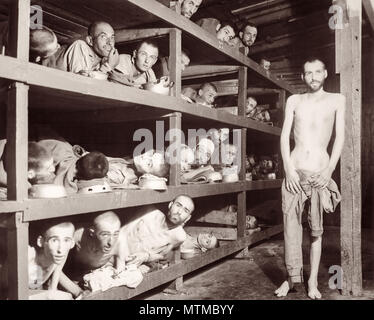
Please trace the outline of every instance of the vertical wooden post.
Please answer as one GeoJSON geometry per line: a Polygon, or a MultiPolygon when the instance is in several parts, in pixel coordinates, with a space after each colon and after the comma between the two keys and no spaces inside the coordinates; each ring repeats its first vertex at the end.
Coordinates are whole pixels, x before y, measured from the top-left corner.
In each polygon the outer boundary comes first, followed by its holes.
{"type": "MultiPolygon", "coordinates": [[[[243,191],[239,192],[237,196],[237,238],[241,238],[245,236],[246,224],[246,186],[245,188],[246,174],[245,166],[246,160],[246,147],[247,129],[240,129],[240,174],[239,172],[240,179],[243,183],[243,191]]],[[[240,67],[238,77],[238,115],[244,117],[246,116],[247,85],[247,67],[240,67]]],[[[244,248],[236,257],[240,258],[248,255],[248,248],[244,248]]]]}
{"type": "Polygon", "coordinates": [[[181,172],[180,163],[180,155],[181,141],[182,125],[181,121],[182,117],[181,113],[177,112],[172,114],[169,118],[169,129],[173,136],[170,140],[170,145],[173,144],[176,146],[176,150],[178,154],[174,155],[178,161],[174,163],[170,164],[169,185],[176,186],[180,185],[180,170],[181,172]]]}
{"type": "MultiPolygon", "coordinates": [[[[173,134],[173,139],[170,140],[170,144],[176,144],[177,154],[173,155],[176,156],[178,161],[170,165],[170,173],[169,175],[170,179],[169,184],[172,186],[176,186],[180,185],[180,175],[181,171],[179,158],[180,160],[181,140],[181,133],[182,125],[181,121],[182,117],[181,113],[176,112],[171,115],[169,119],[169,129],[173,134]]],[[[168,288],[174,290],[181,290],[183,286],[183,276],[176,279],[172,282],[168,288]]],[[[180,249],[179,248],[174,251],[173,263],[177,263],[181,261],[180,249]]]]}
{"type": "Polygon", "coordinates": [[[28,235],[28,223],[22,222],[22,212],[15,212],[9,219],[9,224],[7,232],[7,246],[8,280],[8,298],[12,300],[28,300],[29,291],[28,286],[28,242],[29,244],[28,235]]]}
{"type": "Polygon", "coordinates": [[[174,82],[174,86],[172,88],[172,96],[180,97],[181,91],[181,53],[182,47],[181,30],[175,29],[171,29],[169,36],[169,59],[170,79],[174,82]]]}
{"type": "Polygon", "coordinates": [[[18,58],[23,61],[29,61],[29,41],[30,19],[30,0],[15,0],[11,2],[10,7],[9,18],[9,29],[7,55],[18,58]]]}
{"type": "Polygon", "coordinates": [[[340,75],[341,93],[345,95],[347,104],[346,117],[345,144],[341,159],[341,181],[345,181],[341,185],[342,200],[341,205],[341,255],[343,275],[342,291],[344,295],[352,294],[355,295],[360,295],[362,291],[361,241],[361,210],[362,206],[361,191],[361,106],[362,102],[361,95],[361,56],[362,34],[362,0],[341,0],[333,3],[343,7],[345,20],[344,29],[337,30],[336,47],[342,52],[337,52],[337,71],[340,75]]]}
{"type": "Polygon", "coordinates": [[[22,201],[28,197],[27,177],[28,139],[28,86],[21,83],[13,83],[9,90],[8,96],[7,119],[7,160],[8,164],[7,173],[7,192],[8,200],[22,201]]]}
{"type": "MultiPolygon", "coordinates": [[[[7,159],[9,165],[7,169],[7,194],[8,200],[22,201],[28,197],[27,182],[28,134],[28,86],[22,83],[13,83],[10,88],[8,94],[7,119],[7,159]]],[[[9,299],[19,299],[24,300],[28,299],[28,223],[22,223],[22,212],[17,212],[11,216],[11,220],[7,233],[7,251],[9,299]]],[[[25,62],[29,61],[29,40],[30,18],[30,0],[16,0],[11,2],[9,16],[9,42],[7,54],[25,62]]]]}

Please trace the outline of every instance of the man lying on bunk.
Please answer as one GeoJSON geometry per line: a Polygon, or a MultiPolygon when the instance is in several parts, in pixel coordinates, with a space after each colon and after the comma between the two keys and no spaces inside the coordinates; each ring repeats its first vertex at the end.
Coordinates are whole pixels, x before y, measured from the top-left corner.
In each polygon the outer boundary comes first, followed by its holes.
{"type": "Polygon", "coordinates": [[[240,30],[238,36],[233,39],[232,42],[237,48],[246,47],[248,48],[252,46],[255,42],[257,37],[258,31],[256,25],[251,22],[247,21],[240,30]]]}
{"type": "Polygon", "coordinates": [[[196,103],[212,108],[214,107],[214,102],[218,91],[216,86],[212,83],[203,83],[197,93],[197,96],[195,100],[196,103]]]}
{"type": "Polygon", "coordinates": [[[65,299],[71,299],[70,293],[77,297],[81,292],[72,281],[63,274],[62,270],[70,250],[74,247],[74,226],[70,221],[56,220],[52,219],[38,224],[36,232],[31,229],[31,233],[35,235],[34,241],[36,246],[29,246],[28,257],[29,289],[38,294],[34,299],[60,300],[65,299]],[[56,289],[59,283],[68,292],[64,292],[56,289]]]}
{"type": "Polygon", "coordinates": [[[143,85],[149,82],[156,82],[157,80],[154,72],[152,68],[158,60],[159,51],[157,43],[150,39],[141,42],[134,51],[132,55],[126,54],[121,54],[119,57],[119,62],[115,69],[115,71],[111,73],[109,79],[116,82],[126,85],[140,88],[143,85]]]}
{"type": "Polygon", "coordinates": [[[152,206],[148,207],[142,207],[133,220],[127,223],[121,228],[119,248],[120,261],[129,260],[128,263],[139,265],[146,263],[158,261],[164,259],[173,249],[178,247],[185,241],[187,236],[182,227],[189,221],[195,208],[193,200],[189,196],[183,195],[179,195],[174,200],[169,203],[166,215],[160,210],[152,206]]]}
{"type": "MultiPolygon", "coordinates": [[[[42,184],[52,183],[55,177],[55,169],[51,152],[42,145],[36,142],[29,142],[28,147],[28,179],[29,185],[42,184]]],[[[9,159],[9,154],[7,154],[7,149],[6,140],[0,140],[0,186],[5,187],[7,186],[7,170],[12,159],[9,159]]]]}
{"type": "Polygon", "coordinates": [[[103,79],[107,79],[107,74],[115,68],[119,60],[119,55],[117,50],[115,47],[115,36],[114,31],[110,24],[102,21],[98,21],[91,24],[88,29],[88,34],[84,40],[77,40],[72,43],[58,63],[62,70],[75,73],[94,78],[103,79]]]}
{"type": "Polygon", "coordinates": [[[230,46],[234,46],[235,44],[231,42],[234,38],[236,33],[236,27],[231,23],[227,21],[221,22],[215,18],[204,18],[199,20],[195,23],[197,24],[202,28],[208,32],[216,36],[218,40],[221,44],[225,43],[230,46]]]}
{"type": "MultiPolygon", "coordinates": [[[[58,42],[57,36],[55,34],[51,29],[45,26],[40,27],[42,28],[34,29],[30,29],[30,38],[29,61],[35,63],[43,65],[51,68],[62,69],[57,63],[64,53],[66,49],[66,46],[61,46],[58,42]]],[[[8,49],[9,23],[8,21],[4,21],[0,23],[0,54],[4,53],[5,54],[8,49]]]]}
{"type": "Polygon", "coordinates": [[[117,245],[121,224],[119,217],[112,211],[108,211],[98,215],[89,226],[78,228],[74,234],[74,240],[76,245],[69,258],[66,267],[66,272],[73,280],[81,280],[84,275],[91,272],[93,270],[108,265],[120,268],[119,262],[116,258],[118,255],[118,247],[117,245]]]}
{"type": "Polygon", "coordinates": [[[68,46],[61,46],[58,42],[58,40],[55,34],[52,30],[45,26],[40,29],[36,29],[30,30],[30,54],[29,61],[40,64],[49,67],[57,69],[62,69],[62,67],[59,63],[65,52],[68,46]]]}

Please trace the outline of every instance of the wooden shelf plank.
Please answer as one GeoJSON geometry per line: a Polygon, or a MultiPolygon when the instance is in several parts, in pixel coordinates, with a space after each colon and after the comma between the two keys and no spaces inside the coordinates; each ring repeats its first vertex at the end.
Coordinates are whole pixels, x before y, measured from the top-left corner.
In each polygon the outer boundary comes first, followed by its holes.
{"type": "Polygon", "coordinates": [[[192,259],[184,260],[172,265],[165,269],[153,272],[149,274],[145,275],[143,282],[135,289],[130,289],[126,287],[116,287],[105,292],[95,293],[85,298],[88,300],[123,300],[132,298],[145,292],[174,280],[175,279],[184,275],[192,272],[204,266],[208,265],[243,249],[258,242],[269,238],[277,234],[281,233],[283,229],[283,225],[277,225],[272,227],[239,239],[235,241],[226,244],[219,248],[213,249],[192,259]]]}
{"type": "Polygon", "coordinates": [[[160,192],[152,190],[120,190],[107,193],[102,193],[90,195],[73,195],[66,198],[54,199],[29,199],[20,202],[10,201],[0,201],[0,214],[20,211],[24,211],[24,221],[31,221],[62,216],[67,216],[107,210],[113,210],[122,208],[167,202],[172,200],[178,195],[183,194],[187,194],[193,198],[211,196],[223,194],[237,193],[243,191],[273,189],[280,188],[281,184],[281,180],[266,180],[262,181],[251,181],[232,183],[221,183],[198,185],[169,186],[167,192],[160,192]]]}
{"type": "Polygon", "coordinates": [[[239,69],[239,67],[238,66],[216,65],[193,65],[188,67],[187,67],[185,71],[183,73],[182,78],[183,80],[199,78],[211,77],[229,74],[233,74],[238,73],[239,69]]]}
{"type": "MultiPolygon", "coordinates": [[[[69,121],[73,121],[77,117],[71,117],[68,112],[97,109],[106,110],[113,109],[113,105],[117,108],[127,108],[137,106],[144,106],[153,108],[162,111],[180,112],[190,117],[207,119],[239,128],[245,127],[251,129],[275,135],[280,135],[280,129],[276,128],[242,117],[240,117],[214,109],[203,107],[197,104],[191,104],[186,102],[180,98],[160,95],[147,91],[141,91],[141,100],[139,97],[139,89],[132,88],[104,81],[88,78],[78,75],[40,66],[36,64],[21,62],[15,58],[4,56],[0,56],[0,77],[26,83],[30,85],[30,94],[31,106],[36,98],[38,102],[37,108],[64,110],[69,117],[69,121]]],[[[119,119],[117,121],[125,121],[126,113],[121,117],[114,117],[111,113],[111,118],[119,119]]],[[[101,117],[94,117],[98,119],[101,117]]]]}

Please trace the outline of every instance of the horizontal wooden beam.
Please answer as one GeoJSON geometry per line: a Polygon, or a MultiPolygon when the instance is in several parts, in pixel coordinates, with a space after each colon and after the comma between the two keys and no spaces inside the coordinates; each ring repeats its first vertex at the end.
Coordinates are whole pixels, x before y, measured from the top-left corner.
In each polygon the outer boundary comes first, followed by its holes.
{"type": "MultiPolygon", "coordinates": [[[[193,221],[199,222],[212,223],[217,224],[221,224],[229,226],[237,226],[237,212],[229,212],[217,210],[213,210],[193,221]]],[[[251,208],[247,209],[246,215],[249,215],[259,217],[267,217],[272,210],[276,209],[280,209],[280,205],[281,203],[279,199],[277,200],[269,200],[262,203],[251,208]]]]}
{"type": "Polygon", "coordinates": [[[168,36],[172,28],[150,28],[148,29],[128,29],[116,30],[115,33],[115,39],[116,43],[121,43],[125,42],[138,41],[149,38],[163,36],[168,36]]]}
{"type": "Polygon", "coordinates": [[[30,63],[20,61],[10,57],[4,56],[0,56],[0,63],[2,67],[0,70],[0,77],[29,84],[31,86],[29,107],[48,110],[52,109],[66,112],[70,112],[94,110],[104,110],[113,109],[113,105],[119,108],[125,108],[137,106],[148,107],[157,109],[161,112],[180,112],[190,117],[197,118],[204,118],[224,124],[228,124],[232,127],[244,127],[255,130],[264,130],[263,133],[278,134],[277,130],[273,130],[262,124],[251,122],[247,119],[229,114],[223,114],[214,109],[203,107],[201,105],[188,103],[180,98],[160,95],[147,91],[99,80],[93,79],[30,63]],[[141,99],[138,98],[141,93],[141,99]]]}
{"type": "MultiPolygon", "coordinates": [[[[31,221],[62,216],[68,216],[100,211],[113,210],[123,208],[152,204],[169,202],[177,196],[181,194],[186,194],[193,198],[205,197],[223,194],[237,193],[245,190],[250,191],[254,190],[279,189],[281,185],[281,180],[265,180],[263,181],[251,181],[231,183],[222,183],[198,185],[193,185],[169,186],[167,192],[162,192],[151,190],[121,190],[104,193],[89,195],[72,195],[66,198],[54,199],[29,199],[19,203],[19,211],[24,211],[24,217],[25,221],[31,221]]],[[[0,213],[6,212],[10,212],[7,208],[5,200],[4,205],[0,207],[0,213]]],[[[14,209],[14,204],[11,208],[14,209]]]]}
{"type": "Polygon", "coordinates": [[[185,71],[183,72],[182,77],[183,80],[199,78],[211,77],[230,74],[234,74],[238,72],[239,68],[238,66],[213,65],[194,65],[187,67],[185,71]]]}

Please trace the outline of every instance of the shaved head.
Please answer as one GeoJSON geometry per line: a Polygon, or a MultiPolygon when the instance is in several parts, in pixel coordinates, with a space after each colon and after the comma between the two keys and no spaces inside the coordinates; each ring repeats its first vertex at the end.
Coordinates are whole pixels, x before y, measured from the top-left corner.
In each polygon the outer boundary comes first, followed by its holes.
{"type": "Polygon", "coordinates": [[[94,220],[93,222],[93,226],[96,230],[97,229],[103,224],[108,224],[106,223],[113,224],[121,224],[119,217],[112,211],[108,211],[98,215],[94,220]]]}
{"type": "Polygon", "coordinates": [[[193,212],[195,208],[194,203],[191,197],[190,197],[186,195],[181,195],[177,196],[174,200],[174,202],[179,201],[185,201],[190,204],[191,208],[191,212],[193,212]]]}
{"type": "Polygon", "coordinates": [[[44,57],[44,56],[48,56],[49,53],[54,51],[57,45],[58,45],[58,41],[56,36],[54,32],[50,29],[44,26],[43,28],[39,29],[30,30],[30,50],[32,55],[36,55],[44,57]]]}
{"type": "Polygon", "coordinates": [[[104,21],[95,21],[97,22],[93,22],[88,28],[88,35],[92,36],[96,36],[99,30],[101,32],[102,29],[107,30],[111,30],[113,33],[113,29],[112,26],[108,23],[104,21]]]}

